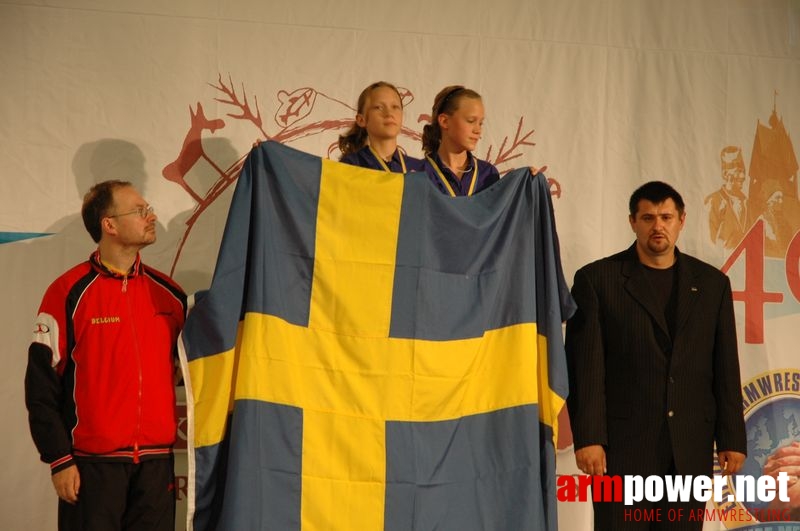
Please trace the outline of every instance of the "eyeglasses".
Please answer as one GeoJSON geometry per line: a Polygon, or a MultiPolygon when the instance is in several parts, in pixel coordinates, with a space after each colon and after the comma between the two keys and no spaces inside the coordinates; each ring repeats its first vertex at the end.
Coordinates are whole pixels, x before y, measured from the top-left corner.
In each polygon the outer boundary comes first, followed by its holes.
{"type": "Polygon", "coordinates": [[[115,218],[128,215],[134,214],[138,214],[141,218],[145,219],[150,215],[154,213],[154,206],[149,205],[145,207],[138,207],[137,209],[127,212],[119,214],[107,216],[105,217],[111,218],[115,218]]]}

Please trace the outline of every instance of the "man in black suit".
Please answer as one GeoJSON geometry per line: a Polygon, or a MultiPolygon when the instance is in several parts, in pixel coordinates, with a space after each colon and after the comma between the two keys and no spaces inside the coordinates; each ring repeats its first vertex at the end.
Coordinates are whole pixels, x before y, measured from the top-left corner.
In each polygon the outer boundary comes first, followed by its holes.
{"type": "MultiPolygon", "coordinates": [[[[745,462],[746,442],[732,296],[729,279],[716,268],[677,250],[676,243],[685,221],[684,203],[679,193],[664,182],[649,182],[637,189],[629,200],[629,221],[637,241],[626,250],[578,269],[572,292],[579,309],[566,325],[566,345],[570,385],[568,401],[577,465],[584,473],[592,475],[713,475],[714,442],[723,474],[735,474],[745,462]]],[[[702,508],[705,503],[693,501],[688,504],[644,503],[631,507],[621,503],[595,502],[595,530],[612,531],[632,529],[702,529],[702,522],[669,522],[667,508],[702,508]],[[625,516],[624,509],[662,507],[661,522],[635,522],[625,516]]]]}

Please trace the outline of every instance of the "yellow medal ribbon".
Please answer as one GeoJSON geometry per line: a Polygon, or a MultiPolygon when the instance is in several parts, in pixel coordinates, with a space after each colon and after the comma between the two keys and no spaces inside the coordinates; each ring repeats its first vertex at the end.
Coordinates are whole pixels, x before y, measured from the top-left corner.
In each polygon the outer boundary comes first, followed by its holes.
{"type": "MultiPolygon", "coordinates": [[[[437,164],[428,154],[426,158],[432,166],[452,197],[456,197],[457,194],[454,191],[452,187],[437,164]]],[[[474,165],[472,175],[472,180],[467,195],[469,196],[473,195],[477,180],[477,171],[478,167],[477,160],[473,158],[474,165]]]]}
{"type": "MultiPolygon", "coordinates": [[[[391,172],[388,166],[381,156],[377,153],[370,144],[369,148],[371,152],[385,171],[391,172]]],[[[407,173],[407,169],[402,152],[398,149],[397,151],[403,174],[407,173]]]]}

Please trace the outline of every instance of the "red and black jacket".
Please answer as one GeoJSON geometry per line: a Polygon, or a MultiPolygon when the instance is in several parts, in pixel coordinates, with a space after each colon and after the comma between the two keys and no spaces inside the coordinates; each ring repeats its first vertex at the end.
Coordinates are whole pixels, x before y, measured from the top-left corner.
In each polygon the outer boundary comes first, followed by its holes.
{"type": "Polygon", "coordinates": [[[43,461],[50,464],[53,473],[71,465],[74,457],[101,460],[119,460],[133,462],[170,455],[176,435],[174,382],[176,342],[186,316],[186,297],[178,285],[165,275],[142,264],[138,256],[130,273],[123,276],[112,272],[103,266],[96,251],[90,259],[66,272],[49,286],[41,303],[28,356],[25,388],[31,433],[43,461]]]}

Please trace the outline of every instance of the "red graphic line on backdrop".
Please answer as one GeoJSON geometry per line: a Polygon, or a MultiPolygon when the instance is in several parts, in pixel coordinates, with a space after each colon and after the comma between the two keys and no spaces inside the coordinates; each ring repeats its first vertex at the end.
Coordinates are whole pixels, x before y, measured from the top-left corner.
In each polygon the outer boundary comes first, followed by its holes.
{"type": "Polygon", "coordinates": [[[191,121],[190,128],[185,137],[183,145],[176,160],[164,167],[161,174],[168,180],[179,184],[198,203],[202,202],[201,198],[188,184],[185,180],[185,176],[202,157],[220,173],[224,173],[205,153],[202,146],[202,130],[208,130],[213,132],[224,127],[225,122],[221,119],[208,120],[205,116],[202,105],[198,101],[196,113],[189,106],[191,121]]]}

